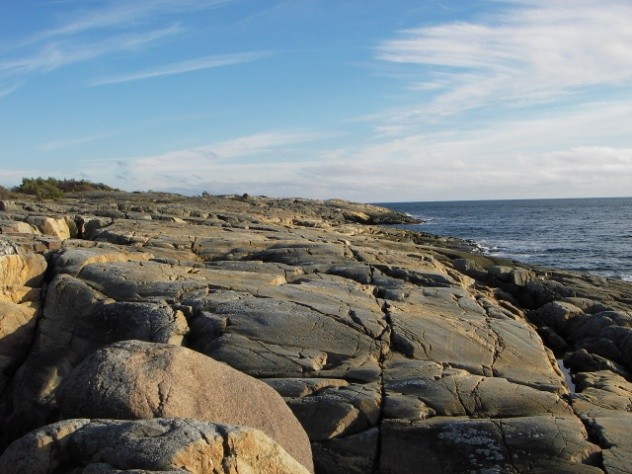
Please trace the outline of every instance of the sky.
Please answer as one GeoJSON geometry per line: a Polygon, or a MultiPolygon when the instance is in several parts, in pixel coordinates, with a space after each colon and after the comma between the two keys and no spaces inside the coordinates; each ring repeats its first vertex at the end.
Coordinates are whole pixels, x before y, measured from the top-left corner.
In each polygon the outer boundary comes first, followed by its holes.
{"type": "Polygon", "coordinates": [[[0,0],[0,186],[16,186],[24,176],[86,179],[130,191],[166,191],[187,194],[247,194],[280,197],[341,198],[365,202],[632,196],[632,3],[628,0],[47,0],[0,0]]]}

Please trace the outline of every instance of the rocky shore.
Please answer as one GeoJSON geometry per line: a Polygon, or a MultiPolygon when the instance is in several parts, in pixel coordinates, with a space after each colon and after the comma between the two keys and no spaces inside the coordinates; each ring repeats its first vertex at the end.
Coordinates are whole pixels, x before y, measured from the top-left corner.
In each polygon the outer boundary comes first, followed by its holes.
{"type": "Polygon", "coordinates": [[[174,194],[93,192],[53,201],[0,201],[0,473],[245,473],[323,473],[490,472],[632,473],[632,284],[614,280],[528,266],[473,253],[467,242],[384,227],[410,218],[385,209],[346,202],[237,196],[185,198],[174,194]],[[569,368],[574,383],[570,388],[556,360],[569,368]]]}

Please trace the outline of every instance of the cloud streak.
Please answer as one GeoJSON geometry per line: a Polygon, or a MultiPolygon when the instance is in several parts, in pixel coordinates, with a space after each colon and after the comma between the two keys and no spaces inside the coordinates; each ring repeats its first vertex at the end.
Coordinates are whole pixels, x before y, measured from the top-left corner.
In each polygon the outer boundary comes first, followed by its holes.
{"type": "MultiPolygon", "coordinates": [[[[303,166],[300,160],[279,160],[279,157],[294,153],[294,146],[315,142],[331,137],[331,133],[312,131],[282,131],[278,132],[264,132],[197,147],[174,151],[152,156],[107,159],[94,161],[86,166],[85,172],[93,179],[106,180],[125,189],[142,189],[175,190],[180,192],[197,193],[206,190],[218,192],[216,187],[221,181],[223,193],[231,186],[235,187],[235,177],[239,177],[240,185],[244,192],[256,192],[254,187],[249,191],[245,183],[257,183],[256,189],[261,189],[262,185],[269,186],[270,182],[292,177],[296,175],[295,170],[303,166]],[[255,167],[252,163],[240,163],[245,159],[257,160],[255,167]],[[124,169],[125,181],[120,178],[122,169],[124,169]]],[[[301,158],[304,153],[298,152],[301,158]]]]}
{"type": "Polygon", "coordinates": [[[452,130],[414,134],[373,143],[339,149],[323,147],[318,151],[312,146],[308,157],[299,150],[295,159],[278,160],[279,155],[294,154],[296,145],[305,149],[310,143],[332,138],[328,133],[304,131],[265,132],[203,146],[153,156],[101,161],[88,168],[91,177],[103,180],[111,176],[113,185],[126,189],[155,189],[197,194],[205,190],[214,193],[248,193],[280,196],[339,197],[367,201],[466,199],[483,194],[488,198],[521,197],[525,198],[629,195],[632,178],[632,147],[600,144],[606,142],[616,143],[618,137],[627,133],[627,124],[632,122],[632,102],[624,102],[615,107],[606,102],[589,104],[538,119],[508,120],[492,131],[482,126],[468,131],[452,130]],[[125,181],[115,178],[117,174],[126,176],[125,181]]]}
{"type": "Polygon", "coordinates": [[[117,29],[136,26],[154,18],[164,15],[197,11],[212,8],[229,3],[235,0],[122,0],[120,1],[107,1],[92,5],[90,9],[80,9],[59,19],[58,25],[22,39],[12,47],[17,48],[45,41],[54,40],[87,32],[95,32],[100,30],[117,29]]]}
{"type": "Polygon", "coordinates": [[[399,111],[388,119],[393,130],[398,131],[417,121],[456,115],[468,110],[498,105],[520,107],[565,99],[592,87],[629,85],[632,78],[632,4],[616,0],[601,1],[590,0],[539,2],[529,0],[500,1],[504,6],[501,13],[472,22],[451,23],[401,31],[397,38],[382,42],[375,53],[379,60],[410,67],[417,71],[418,78],[409,84],[411,89],[424,92],[431,96],[422,106],[399,111]]]}
{"type": "Polygon", "coordinates": [[[269,56],[273,53],[265,51],[256,51],[252,52],[245,52],[233,54],[211,56],[164,65],[158,68],[148,69],[127,74],[105,77],[97,79],[89,84],[91,86],[97,86],[130,82],[165,76],[181,74],[202,70],[246,63],[255,61],[269,56]]]}
{"type": "MultiPolygon", "coordinates": [[[[185,30],[180,24],[160,25],[163,16],[188,13],[220,6],[235,0],[153,0],[105,2],[103,6],[97,5],[85,10],[80,7],[60,19],[57,25],[16,41],[4,41],[0,48],[0,81],[11,81],[12,86],[0,88],[0,98],[11,94],[35,74],[45,74],[70,65],[87,62],[117,52],[137,52],[169,37],[182,34],[185,30]]],[[[153,71],[153,75],[176,74],[211,67],[209,57],[193,61],[173,64],[171,72],[167,69],[153,71]],[[206,59],[207,65],[201,64],[206,59]]],[[[121,76],[120,81],[141,79],[121,76]]],[[[144,71],[137,74],[152,74],[152,71],[144,71]]],[[[239,61],[236,54],[232,61],[239,61]]],[[[170,16],[168,22],[174,22],[170,16]]],[[[112,76],[111,81],[118,79],[112,76]]],[[[256,53],[241,53],[245,55],[256,53]]],[[[225,61],[231,60],[226,56],[225,61]]]]}
{"type": "Polygon", "coordinates": [[[135,50],[166,37],[178,34],[182,30],[177,26],[172,26],[162,29],[149,31],[139,34],[126,34],[118,35],[99,41],[76,43],[69,41],[63,41],[45,44],[37,52],[16,59],[0,60],[0,74],[6,77],[25,77],[34,73],[47,73],[62,67],[94,59],[114,52],[135,50]]]}

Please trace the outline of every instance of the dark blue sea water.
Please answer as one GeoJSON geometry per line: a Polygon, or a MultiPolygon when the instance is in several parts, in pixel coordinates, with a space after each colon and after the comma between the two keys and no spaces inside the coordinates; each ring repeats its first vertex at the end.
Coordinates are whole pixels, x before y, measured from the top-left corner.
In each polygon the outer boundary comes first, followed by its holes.
{"type": "Polygon", "coordinates": [[[402,226],[408,229],[417,230],[437,235],[451,236],[475,241],[487,254],[518,260],[522,262],[602,275],[632,281],[632,198],[596,198],[592,199],[564,199],[485,201],[386,203],[380,205],[401,211],[424,220],[425,224],[402,226]]]}

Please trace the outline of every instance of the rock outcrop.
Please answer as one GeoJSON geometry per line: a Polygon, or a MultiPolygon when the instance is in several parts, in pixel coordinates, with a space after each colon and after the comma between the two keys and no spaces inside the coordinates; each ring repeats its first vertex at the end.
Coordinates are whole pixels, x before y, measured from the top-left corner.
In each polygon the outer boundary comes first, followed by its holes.
{"type": "Polygon", "coordinates": [[[61,382],[56,391],[56,399],[62,418],[150,419],[155,418],[187,418],[224,424],[248,426],[260,430],[276,441],[295,459],[309,470],[313,470],[310,442],[305,432],[281,397],[268,385],[199,353],[180,346],[131,340],[112,344],[91,354],[61,382]]]}
{"type": "Polygon", "coordinates": [[[242,471],[289,472],[312,468],[305,432],[309,438],[316,473],[489,472],[632,472],[632,443],[626,433],[632,419],[632,286],[625,282],[534,267],[475,253],[467,242],[373,225],[409,219],[383,209],[338,201],[278,200],[248,196],[185,198],[177,195],[101,193],[53,202],[12,202],[0,216],[0,370],[1,466],[17,466],[18,456],[59,461],[58,472],[178,471],[182,451],[213,468],[203,472],[230,472],[237,464],[242,471]],[[149,439],[127,444],[120,461],[110,457],[108,445],[119,446],[112,433],[149,439]],[[160,440],[171,432],[180,440],[147,465],[160,440]],[[221,362],[232,367],[237,375],[215,378],[221,362]],[[226,450],[226,438],[240,432],[239,449],[226,450]],[[575,383],[570,387],[556,359],[563,360],[575,383]],[[268,410],[262,399],[275,392],[282,396],[268,410]],[[238,424],[241,428],[223,428],[223,423],[238,424]]]}
{"type": "Polygon", "coordinates": [[[143,473],[163,473],[230,474],[264,472],[274,474],[308,474],[308,470],[290,456],[273,440],[260,431],[252,428],[217,424],[195,420],[154,418],[140,421],[75,419],[58,422],[33,431],[11,445],[0,459],[0,472],[11,473],[47,474],[53,472],[79,472],[87,474],[112,474],[124,472],[143,473]]]}

